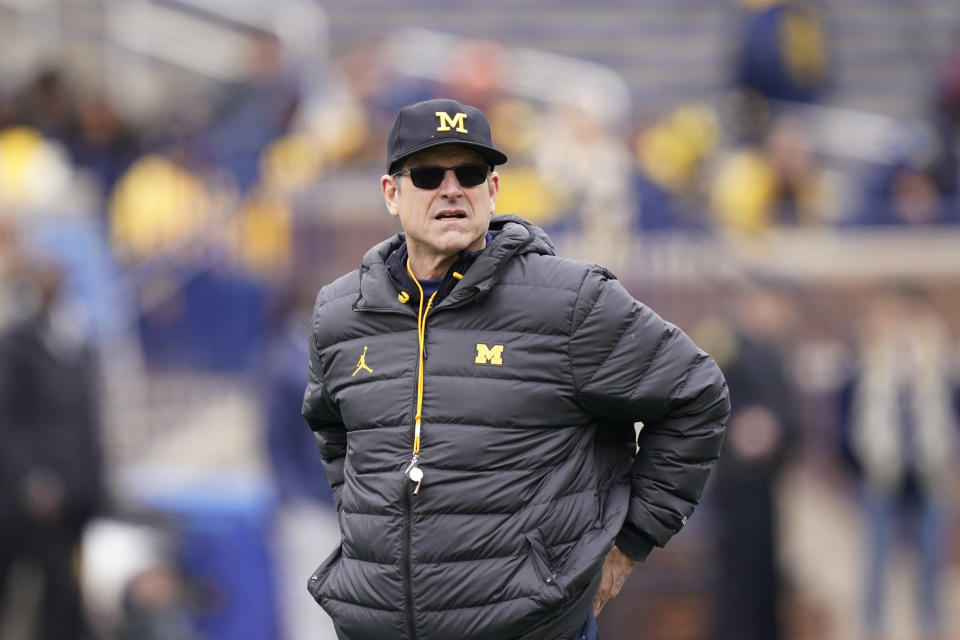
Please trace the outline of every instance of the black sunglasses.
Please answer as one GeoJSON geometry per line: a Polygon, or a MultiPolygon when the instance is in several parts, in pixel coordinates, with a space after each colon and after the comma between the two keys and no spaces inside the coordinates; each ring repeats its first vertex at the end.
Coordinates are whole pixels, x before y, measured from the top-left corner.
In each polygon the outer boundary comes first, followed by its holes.
{"type": "Polygon", "coordinates": [[[476,186],[486,181],[490,168],[485,164],[463,164],[452,167],[432,166],[422,166],[409,168],[398,171],[392,175],[396,176],[409,173],[412,182],[415,187],[428,190],[436,189],[440,186],[448,170],[453,170],[461,186],[466,187],[476,186]]]}

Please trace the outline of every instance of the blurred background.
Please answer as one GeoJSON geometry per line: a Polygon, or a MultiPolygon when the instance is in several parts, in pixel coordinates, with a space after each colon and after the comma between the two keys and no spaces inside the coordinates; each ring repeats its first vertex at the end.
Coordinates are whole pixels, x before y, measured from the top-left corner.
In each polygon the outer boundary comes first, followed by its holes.
{"type": "Polygon", "coordinates": [[[318,287],[356,266],[366,248],[398,230],[380,195],[386,132],[399,106],[444,95],[484,109],[510,162],[503,167],[498,212],[520,214],[547,229],[563,254],[608,265],[634,295],[688,332],[719,361],[730,383],[734,411],[724,452],[699,509],[686,528],[638,570],[600,618],[601,637],[645,640],[960,639],[960,499],[956,472],[960,295],[960,8],[954,0],[598,0],[592,3],[496,0],[457,6],[432,0],[401,5],[378,0],[0,0],[0,586],[0,638],[170,640],[287,640],[334,637],[304,588],[308,574],[337,544],[336,517],[310,433],[298,415],[305,381],[308,313],[318,287]]]}

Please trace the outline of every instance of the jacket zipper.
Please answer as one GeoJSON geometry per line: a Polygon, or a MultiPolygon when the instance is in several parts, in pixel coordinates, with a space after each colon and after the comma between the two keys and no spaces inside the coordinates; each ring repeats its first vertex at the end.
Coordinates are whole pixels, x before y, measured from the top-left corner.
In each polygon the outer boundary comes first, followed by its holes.
{"type": "Polygon", "coordinates": [[[412,508],[409,481],[405,476],[402,480],[403,484],[403,496],[404,518],[402,548],[402,573],[408,635],[411,640],[416,640],[417,636],[413,615],[413,603],[411,567],[410,556],[411,552],[412,508]]]}
{"type": "MultiPolygon", "coordinates": [[[[412,501],[410,479],[405,472],[401,480],[402,486],[403,521],[401,563],[405,610],[407,625],[408,636],[410,640],[417,640],[413,608],[412,577],[411,549],[412,529],[412,501]]],[[[412,396],[413,407],[416,413],[419,379],[421,362],[418,355],[417,369],[415,373],[415,383],[412,396]]],[[[418,342],[419,340],[419,326],[418,328],[418,342]]],[[[415,459],[411,464],[415,463],[415,459]]]]}
{"type": "MultiPolygon", "coordinates": [[[[414,492],[409,473],[413,469],[417,469],[419,455],[421,414],[422,410],[423,372],[426,357],[425,350],[425,333],[426,317],[432,306],[435,291],[428,301],[425,313],[417,313],[418,327],[418,360],[415,375],[414,399],[415,412],[413,452],[412,459],[403,477],[403,511],[404,515],[402,537],[401,564],[408,635],[411,640],[417,640],[413,606],[411,552],[412,524],[412,496],[414,492]]],[[[387,308],[354,308],[355,311],[408,314],[399,310],[387,308]]],[[[420,291],[420,301],[421,309],[424,295],[417,279],[412,277],[420,291]]],[[[459,304],[449,307],[462,306],[459,304]]],[[[419,481],[416,486],[419,490],[419,481]]]]}
{"type": "Polygon", "coordinates": [[[417,279],[412,277],[420,292],[420,301],[418,311],[418,359],[416,371],[415,398],[415,410],[412,459],[404,474],[403,480],[404,484],[403,491],[404,522],[402,548],[402,564],[407,623],[409,638],[413,640],[417,638],[414,618],[412,584],[411,540],[412,536],[412,498],[419,490],[422,473],[418,467],[420,444],[425,356],[425,334],[426,322],[436,291],[429,299],[424,310],[423,305],[424,294],[417,279]],[[420,473],[419,477],[414,478],[413,472],[420,473]],[[416,488],[412,486],[416,481],[416,488]]]}

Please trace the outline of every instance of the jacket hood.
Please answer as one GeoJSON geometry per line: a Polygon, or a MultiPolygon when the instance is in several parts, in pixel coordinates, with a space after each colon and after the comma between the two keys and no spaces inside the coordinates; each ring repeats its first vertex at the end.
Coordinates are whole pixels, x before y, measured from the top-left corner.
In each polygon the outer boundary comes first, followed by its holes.
{"type": "MultiPolygon", "coordinates": [[[[493,215],[491,218],[490,229],[508,231],[512,225],[517,225],[528,233],[528,237],[513,255],[536,253],[542,255],[556,255],[556,250],[551,240],[543,230],[522,217],[515,215],[493,215]]],[[[514,232],[522,236],[519,229],[513,228],[514,232]]],[[[502,237],[503,233],[497,236],[502,237]]]]}
{"type": "MultiPolygon", "coordinates": [[[[486,295],[498,280],[503,268],[515,257],[527,254],[556,255],[555,247],[545,232],[525,219],[515,215],[492,215],[489,230],[496,232],[494,238],[478,256],[452,292],[439,304],[438,308],[464,302],[475,297],[486,295]]],[[[405,241],[405,234],[401,232],[369,249],[362,259],[360,271],[360,294],[353,309],[393,309],[403,307],[397,299],[397,291],[391,280],[386,267],[387,258],[405,241]]]]}

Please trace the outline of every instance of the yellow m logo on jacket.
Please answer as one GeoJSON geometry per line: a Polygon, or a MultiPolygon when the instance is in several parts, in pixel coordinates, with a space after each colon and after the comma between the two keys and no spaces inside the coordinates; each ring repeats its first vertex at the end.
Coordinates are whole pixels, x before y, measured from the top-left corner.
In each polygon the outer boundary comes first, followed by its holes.
{"type": "Polygon", "coordinates": [[[475,360],[475,364],[481,364],[502,365],[502,354],[504,349],[504,345],[495,345],[491,348],[485,344],[479,343],[476,345],[477,353],[475,360]]]}

